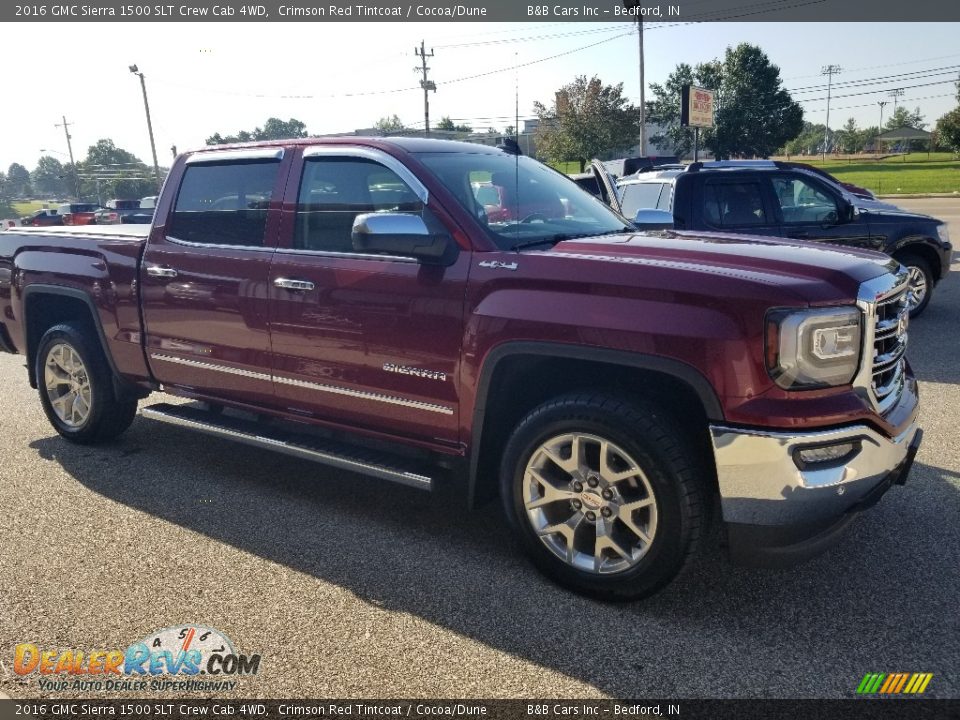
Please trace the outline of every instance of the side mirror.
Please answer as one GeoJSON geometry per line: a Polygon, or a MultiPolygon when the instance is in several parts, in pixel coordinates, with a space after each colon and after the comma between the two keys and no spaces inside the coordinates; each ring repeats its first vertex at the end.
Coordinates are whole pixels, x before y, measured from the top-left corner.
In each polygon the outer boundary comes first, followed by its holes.
{"type": "Polygon", "coordinates": [[[633,221],[634,226],[639,230],[667,230],[674,229],[674,218],[672,213],[668,211],[656,209],[641,209],[637,213],[633,221]]]}
{"type": "Polygon", "coordinates": [[[384,212],[357,215],[352,228],[352,244],[355,252],[413,258],[422,263],[429,264],[450,265],[458,254],[458,249],[452,238],[445,234],[431,233],[421,216],[403,213],[384,212]]]}

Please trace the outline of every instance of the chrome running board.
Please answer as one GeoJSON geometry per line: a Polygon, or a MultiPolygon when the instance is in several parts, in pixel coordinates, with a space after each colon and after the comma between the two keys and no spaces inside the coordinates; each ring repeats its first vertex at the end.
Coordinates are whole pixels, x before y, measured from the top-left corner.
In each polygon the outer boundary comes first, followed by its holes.
{"type": "Polygon", "coordinates": [[[385,453],[302,434],[292,433],[260,423],[223,414],[214,413],[191,406],[162,403],[143,408],[140,413],[143,417],[249,445],[316,462],[340,469],[387,480],[429,491],[433,489],[433,479],[421,470],[401,466],[406,461],[385,453]]]}

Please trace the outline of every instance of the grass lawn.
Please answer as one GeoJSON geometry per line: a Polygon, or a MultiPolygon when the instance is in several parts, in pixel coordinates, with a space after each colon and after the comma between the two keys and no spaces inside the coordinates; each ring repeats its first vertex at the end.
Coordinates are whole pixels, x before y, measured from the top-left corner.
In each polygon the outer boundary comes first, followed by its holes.
{"type": "Polygon", "coordinates": [[[59,203],[50,201],[33,200],[35,201],[23,201],[11,203],[17,217],[29,215],[35,211],[46,207],[55,209],[59,203]]]}
{"type": "MultiPolygon", "coordinates": [[[[948,152],[921,153],[876,158],[860,156],[854,156],[833,158],[829,156],[824,163],[819,157],[803,156],[792,156],[788,159],[821,167],[841,180],[867,188],[878,194],[960,193],[960,159],[948,152]]],[[[563,173],[579,173],[578,162],[558,162],[550,165],[563,173]]]]}
{"type": "Polygon", "coordinates": [[[819,158],[802,157],[798,156],[791,159],[821,167],[841,180],[867,188],[878,194],[943,193],[960,193],[960,161],[952,153],[930,153],[929,160],[926,153],[913,153],[902,156],[892,156],[876,160],[856,158],[836,159],[828,158],[826,162],[821,162],[819,158]]]}

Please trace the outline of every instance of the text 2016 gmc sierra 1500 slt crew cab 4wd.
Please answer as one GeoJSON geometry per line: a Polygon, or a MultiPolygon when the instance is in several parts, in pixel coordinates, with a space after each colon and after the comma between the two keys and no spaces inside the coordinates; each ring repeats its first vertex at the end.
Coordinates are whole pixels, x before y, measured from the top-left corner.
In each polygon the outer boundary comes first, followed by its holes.
{"type": "Polygon", "coordinates": [[[158,199],[153,225],[11,230],[0,233],[0,346],[26,355],[29,378],[53,427],[68,441],[91,443],[116,437],[134,420],[138,400],[159,390],[196,402],[144,406],[144,417],[429,490],[453,487],[470,503],[498,495],[519,543],[543,572],[572,589],[605,598],[642,598],[669,582],[702,543],[709,519],[720,517],[734,557],[761,564],[790,564],[826,547],[854,515],[906,478],[921,438],[916,381],[906,360],[908,283],[904,268],[884,255],[855,249],[829,250],[798,242],[673,232],[642,232],[552,169],[507,149],[424,139],[340,138],[229,146],[180,155],[158,199]],[[490,216],[474,192],[489,182],[510,211],[490,216]]]}

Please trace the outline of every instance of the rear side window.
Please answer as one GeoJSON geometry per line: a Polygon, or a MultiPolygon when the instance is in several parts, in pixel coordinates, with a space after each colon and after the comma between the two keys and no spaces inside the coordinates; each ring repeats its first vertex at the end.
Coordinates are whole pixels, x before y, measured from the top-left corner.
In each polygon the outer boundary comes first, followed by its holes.
{"type": "Polygon", "coordinates": [[[657,209],[659,200],[665,184],[659,183],[635,183],[624,186],[622,201],[622,214],[628,218],[634,218],[638,211],[644,209],[657,209]]]}
{"type": "Polygon", "coordinates": [[[375,212],[400,212],[421,214],[425,208],[419,197],[396,173],[375,161],[362,158],[311,158],[305,163],[299,194],[294,244],[296,249],[345,253],[353,253],[352,234],[353,223],[358,215],[375,212]]]}
{"type": "Polygon", "coordinates": [[[279,161],[237,163],[197,164],[188,166],[178,194],[169,235],[176,239],[201,244],[254,247],[263,246],[268,209],[279,167],[279,161]]]}
{"type": "Polygon", "coordinates": [[[705,184],[703,215],[709,225],[725,228],[763,225],[768,223],[763,203],[761,185],[756,182],[724,183],[709,183],[705,184]]]}

